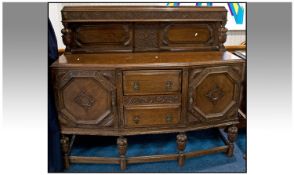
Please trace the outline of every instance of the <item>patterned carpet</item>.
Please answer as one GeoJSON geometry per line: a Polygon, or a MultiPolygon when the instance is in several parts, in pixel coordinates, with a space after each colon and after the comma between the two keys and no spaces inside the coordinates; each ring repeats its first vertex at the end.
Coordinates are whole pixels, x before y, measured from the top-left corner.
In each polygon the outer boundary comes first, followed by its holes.
{"type": "MultiPolygon", "coordinates": [[[[233,157],[227,157],[225,153],[220,153],[208,155],[187,159],[185,160],[185,164],[183,167],[179,167],[176,161],[167,161],[151,163],[137,164],[129,164],[126,170],[121,171],[119,165],[115,164],[71,164],[69,168],[64,172],[133,172],[140,172],[144,173],[149,172],[214,172],[246,172],[246,161],[243,157],[246,152],[246,130],[240,130],[235,146],[234,155],[233,157]]],[[[176,144],[176,134],[163,134],[159,135],[128,136],[128,145],[127,156],[137,156],[157,154],[166,154],[177,153],[176,144]]],[[[77,136],[70,155],[81,156],[100,156],[117,157],[118,155],[116,141],[116,137],[78,136],[77,136]]],[[[185,151],[195,151],[224,145],[224,144],[221,138],[221,134],[226,134],[222,131],[220,133],[218,129],[210,129],[208,130],[187,132],[188,140],[185,151]]]]}

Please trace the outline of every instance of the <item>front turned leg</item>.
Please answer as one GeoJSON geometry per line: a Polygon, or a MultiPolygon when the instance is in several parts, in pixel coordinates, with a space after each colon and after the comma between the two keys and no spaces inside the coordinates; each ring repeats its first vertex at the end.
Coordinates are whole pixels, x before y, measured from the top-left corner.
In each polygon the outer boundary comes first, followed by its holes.
{"type": "Polygon", "coordinates": [[[234,143],[237,137],[238,133],[238,128],[235,126],[230,126],[228,129],[228,144],[229,148],[228,149],[227,154],[229,157],[233,156],[234,148],[234,143]]]}
{"type": "Polygon", "coordinates": [[[117,144],[119,152],[120,158],[120,166],[121,170],[125,170],[126,168],[127,163],[126,160],[127,143],[127,139],[122,136],[120,136],[117,140],[117,144]]]}
{"type": "Polygon", "coordinates": [[[184,133],[179,133],[177,136],[177,145],[179,157],[178,158],[178,162],[179,166],[183,166],[184,164],[185,158],[183,153],[186,146],[187,138],[186,134],[184,133]]]}
{"type": "Polygon", "coordinates": [[[61,143],[63,155],[64,164],[64,168],[67,169],[69,166],[69,154],[68,156],[69,152],[69,137],[65,135],[62,135],[61,138],[61,143]]]}

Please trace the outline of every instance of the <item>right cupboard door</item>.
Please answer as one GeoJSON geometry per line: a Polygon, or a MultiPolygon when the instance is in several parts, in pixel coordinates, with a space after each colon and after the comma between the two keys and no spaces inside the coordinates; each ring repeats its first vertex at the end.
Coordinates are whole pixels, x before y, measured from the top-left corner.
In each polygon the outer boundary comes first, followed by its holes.
{"type": "Polygon", "coordinates": [[[240,88],[242,77],[242,67],[224,66],[219,67],[197,68],[189,71],[189,91],[188,114],[188,124],[196,124],[208,122],[223,122],[237,119],[237,113],[239,104],[240,92],[240,88]]]}

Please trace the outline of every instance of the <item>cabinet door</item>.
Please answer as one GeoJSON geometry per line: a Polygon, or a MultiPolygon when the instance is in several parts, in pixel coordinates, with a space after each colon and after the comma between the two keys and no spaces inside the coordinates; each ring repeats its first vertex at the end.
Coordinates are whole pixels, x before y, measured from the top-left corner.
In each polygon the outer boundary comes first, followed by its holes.
{"type": "Polygon", "coordinates": [[[68,71],[59,71],[56,75],[55,87],[57,90],[57,104],[60,115],[59,114],[59,119],[61,124],[66,126],[93,127],[110,127],[114,126],[114,122],[116,114],[115,103],[116,98],[115,85],[114,87],[115,80],[115,76],[114,72],[110,71],[91,71],[73,70],[68,71]]]}
{"type": "Polygon", "coordinates": [[[195,69],[190,71],[189,80],[189,95],[188,118],[188,123],[197,123],[213,121],[220,120],[224,121],[236,119],[237,117],[237,112],[239,104],[240,92],[240,85],[242,77],[242,67],[221,66],[223,67],[215,67],[203,68],[195,69]]]}

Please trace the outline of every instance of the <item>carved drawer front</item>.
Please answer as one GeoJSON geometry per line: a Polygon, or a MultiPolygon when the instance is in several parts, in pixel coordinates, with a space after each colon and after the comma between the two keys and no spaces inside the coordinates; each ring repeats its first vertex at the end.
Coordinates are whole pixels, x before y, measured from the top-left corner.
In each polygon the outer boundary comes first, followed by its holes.
{"type": "Polygon", "coordinates": [[[171,105],[167,106],[165,105],[158,105],[156,106],[131,106],[125,107],[124,113],[125,117],[125,123],[126,127],[138,127],[155,126],[162,125],[164,126],[169,125],[173,125],[179,123],[180,119],[180,105],[171,105]]]}
{"type": "Polygon", "coordinates": [[[132,26],[127,23],[120,23],[114,24],[102,23],[100,24],[88,24],[80,25],[75,28],[74,35],[74,46],[72,49],[73,52],[95,52],[128,51],[132,51],[132,26]]]}
{"type": "Polygon", "coordinates": [[[157,94],[172,94],[176,93],[181,92],[181,71],[179,70],[149,70],[145,71],[125,71],[123,74],[123,81],[124,95],[128,95],[157,94]]]}
{"type": "Polygon", "coordinates": [[[60,121],[63,125],[76,126],[76,125],[83,126],[108,127],[113,127],[116,114],[115,104],[116,96],[116,92],[114,84],[114,73],[110,71],[76,71],[68,71],[61,74],[58,81],[56,85],[58,89],[58,107],[61,114],[59,117],[60,121]]]}
{"type": "Polygon", "coordinates": [[[237,117],[237,112],[239,104],[240,92],[240,84],[242,77],[242,72],[239,66],[234,67],[226,66],[221,67],[215,67],[200,69],[195,69],[190,71],[189,80],[189,105],[188,110],[189,114],[188,117],[189,122],[198,122],[212,120],[232,119],[237,117]]]}
{"type": "Polygon", "coordinates": [[[211,50],[213,47],[213,45],[216,45],[215,38],[216,40],[214,29],[217,25],[213,23],[169,23],[167,24],[163,24],[161,29],[160,38],[160,43],[161,49],[166,50],[189,50],[206,49],[211,50]]]}

